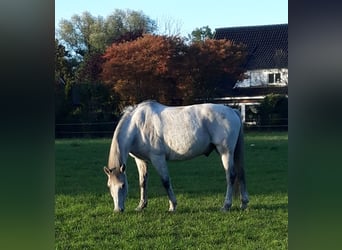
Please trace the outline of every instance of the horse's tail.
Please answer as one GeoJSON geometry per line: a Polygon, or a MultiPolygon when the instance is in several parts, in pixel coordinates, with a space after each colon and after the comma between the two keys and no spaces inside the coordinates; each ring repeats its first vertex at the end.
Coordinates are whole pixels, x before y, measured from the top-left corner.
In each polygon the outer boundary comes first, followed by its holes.
{"type": "Polygon", "coordinates": [[[245,180],[244,159],[244,137],[243,124],[240,112],[237,110],[235,110],[238,115],[239,115],[240,119],[240,128],[239,133],[234,152],[234,168],[236,176],[235,178],[234,185],[234,196],[237,198],[240,192],[241,185],[245,185],[246,180],[245,180]]]}

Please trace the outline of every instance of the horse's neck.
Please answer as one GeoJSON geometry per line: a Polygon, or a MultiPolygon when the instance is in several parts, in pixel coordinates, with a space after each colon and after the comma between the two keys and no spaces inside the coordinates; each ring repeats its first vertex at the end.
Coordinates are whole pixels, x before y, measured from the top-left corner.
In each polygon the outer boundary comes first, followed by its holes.
{"type": "Polygon", "coordinates": [[[125,123],[127,124],[120,124],[115,132],[113,137],[111,146],[109,159],[108,164],[109,167],[120,166],[126,163],[128,156],[134,137],[134,133],[132,133],[132,129],[128,124],[130,123],[125,123]]]}

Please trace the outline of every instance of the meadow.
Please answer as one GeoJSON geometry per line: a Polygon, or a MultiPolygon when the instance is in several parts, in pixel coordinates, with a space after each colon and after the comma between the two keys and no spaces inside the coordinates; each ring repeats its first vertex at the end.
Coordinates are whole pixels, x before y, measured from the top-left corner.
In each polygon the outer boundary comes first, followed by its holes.
{"type": "Polygon", "coordinates": [[[189,161],[177,162],[169,162],[169,170],[174,191],[178,201],[177,212],[168,213],[168,197],[153,166],[149,167],[148,195],[149,199],[148,207],[142,212],[133,211],[139,202],[138,172],[135,165],[130,157],[127,166],[127,172],[129,187],[125,213],[113,213],[113,202],[106,185],[107,178],[102,169],[107,163],[111,139],[55,139],[55,249],[182,249],[288,249],[288,195],[287,190],[288,136],[287,132],[245,132],[245,154],[247,186],[250,198],[249,208],[244,211],[239,210],[240,201],[235,197],[231,210],[227,212],[220,211],[225,196],[226,186],[225,174],[218,155],[214,152],[208,157],[202,156],[189,161]]]}

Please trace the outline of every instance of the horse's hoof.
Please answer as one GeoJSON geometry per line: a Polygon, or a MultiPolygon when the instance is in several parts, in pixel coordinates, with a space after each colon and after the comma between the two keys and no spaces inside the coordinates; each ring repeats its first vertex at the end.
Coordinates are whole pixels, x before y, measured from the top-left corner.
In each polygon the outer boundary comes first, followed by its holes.
{"type": "Polygon", "coordinates": [[[172,213],[176,212],[176,208],[169,208],[168,212],[172,213]]]}
{"type": "Polygon", "coordinates": [[[246,210],[247,208],[247,203],[242,203],[240,206],[241,211],[242,210],[246,210]]]}
{"type": "Polygon", "coordinates": [[[225,204],[221,209],[222,212],[226,212],[230,211],[232,205],[230,204],[225,204]]]}
{"type": "Polygon", "coordinates": [[[140,201],[138,205],[135,209],[135,211],[139,211],[139,212],[144,210],[147,206],[147,202],[140,201]]]}
{"type": "Polygon", "coordinates": [[[230,210],[230,208],[223,207],[219,210],[222,212],[229,212],[230,210]]]}
{"type": "Polygon", "coordinates": [[[178,202],[172,203],[170,202],[169,210],[167,211],[171,212],[175,212],[176,211],[177,203],[178,202]]]}

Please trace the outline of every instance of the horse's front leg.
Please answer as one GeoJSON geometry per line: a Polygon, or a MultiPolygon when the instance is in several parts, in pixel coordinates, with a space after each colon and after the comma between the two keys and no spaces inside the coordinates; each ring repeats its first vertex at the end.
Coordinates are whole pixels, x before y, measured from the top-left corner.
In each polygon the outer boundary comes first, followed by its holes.
{"type": "Polygon", "coordinates": [[[177,201],[172,188],[171,181],[170,177],[169,176],[167,164],[165,158],[161,156],[157,156],[159,157],[153,157],[151,160],[161,178],[162,183],[164,187],[166,190],[169,200],[169,210],[170,212],[174,212],[176,209],[177,205],[177,201]]]}
{"type": "Polygon", "coordinates": [[[135,162],[136,162],[139,175],[140,194],[140,201],[136,209],[134,210],[138,211],[142,211],[146,206],[147,208],[147,184],[148,174],[147,163],[144,161],[137,158],[135,158],[135,162]]]}

